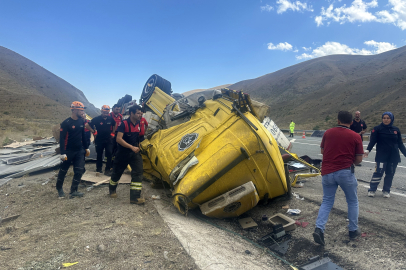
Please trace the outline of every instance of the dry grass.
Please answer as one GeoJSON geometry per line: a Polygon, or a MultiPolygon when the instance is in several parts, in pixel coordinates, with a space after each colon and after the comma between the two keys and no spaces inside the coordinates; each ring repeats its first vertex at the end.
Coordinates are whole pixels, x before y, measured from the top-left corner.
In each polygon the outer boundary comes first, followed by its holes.
{"type": "Polygon", "coordinates": [[[59,122],[56,120],[40,119],[27,121],[26,119],[22,118],[18,118],[12,115],[4,115],[0,117],[0,147],[2,147],[4,143],[16,141],[20,142],[35,137],[48,137],[52,136],[52,127],[59,122]]]}

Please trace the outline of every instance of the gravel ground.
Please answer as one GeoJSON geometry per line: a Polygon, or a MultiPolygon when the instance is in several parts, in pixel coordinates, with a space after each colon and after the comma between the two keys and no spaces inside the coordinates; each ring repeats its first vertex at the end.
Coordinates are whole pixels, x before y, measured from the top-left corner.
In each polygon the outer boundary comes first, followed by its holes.
{"type": "MultiPolygon", "coordinates": [[[[145,206],[131,205],[129,201],[129,185],[119,185],[118,190],[119,199],[112,199],[108,197],[108,186],[103,186],[87,191],[86,187],[80,186],[79,191],[86,193],[83,198],[67,199],[58,199],[55,187],[55,173],[51,172],[15,179],[0,187],[0,216],[4,218],[19,214],[21,216],[13,221],[0,223],[0,269],[58,269],[62,267],[62,263],[79,263],[69,268],[73,269],[197,269],[194,261],[183,248],[177,239],[157,212],[150,197],[153,192],[148,183],[144,183],[144,195],[147,200],[145,206]]],[[[68,172],[64,186],[65,193],[67,193],[71,183],[72,173],[68,172]]],[[[87,164],[87,170],[94,170],[94,164],[87,164]]]]}

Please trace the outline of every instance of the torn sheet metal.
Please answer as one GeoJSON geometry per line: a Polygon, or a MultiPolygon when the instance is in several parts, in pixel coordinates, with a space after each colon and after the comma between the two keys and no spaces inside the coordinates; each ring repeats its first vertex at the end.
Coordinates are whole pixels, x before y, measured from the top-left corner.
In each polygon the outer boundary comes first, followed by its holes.
{"type": "Polygon", "coordinates": [[[174,185],[176,185],[178,181],[182,179],[189,169],[191,167],[199,163],[198,159],[194,156],[193,158],[189,160],[189,161],[182,169],[177,178],[173,184],[174,185]]]}

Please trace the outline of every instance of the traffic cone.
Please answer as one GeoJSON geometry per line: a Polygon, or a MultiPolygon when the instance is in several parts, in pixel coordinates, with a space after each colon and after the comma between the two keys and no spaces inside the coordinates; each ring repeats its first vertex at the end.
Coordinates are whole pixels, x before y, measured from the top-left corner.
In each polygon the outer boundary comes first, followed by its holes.
{"type": "Polygon", "coordinates": [[[303,131],[303,133],[302,138],[305,139],[306,138],[305,133],[305,131],[303,131]]]}

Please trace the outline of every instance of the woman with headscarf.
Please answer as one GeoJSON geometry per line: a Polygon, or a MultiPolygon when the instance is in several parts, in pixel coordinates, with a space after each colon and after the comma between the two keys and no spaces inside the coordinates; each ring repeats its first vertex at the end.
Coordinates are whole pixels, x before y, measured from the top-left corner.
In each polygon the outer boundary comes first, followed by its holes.
{"type": "Polygon", "coordinates": [[[406,149],[403,143],[399,128],[393,126],[394,118],[393,114],[390,112],[386,112],[382,114],[382,123],[374,128],[371,132],[370,141],[363,157],[368,157],[369,153],[376,143],[376,154],[375,159],[376,165],[376,169],[373,174],[368,192],[368,197],[374,197],[378,186],[384,173],[385,175],[383,189],[383,198],[390,198],[390,189],[392,185],[392,181],[398,164],[401,161],[399,151],[400,150],[406,158],[406,149]]]}

